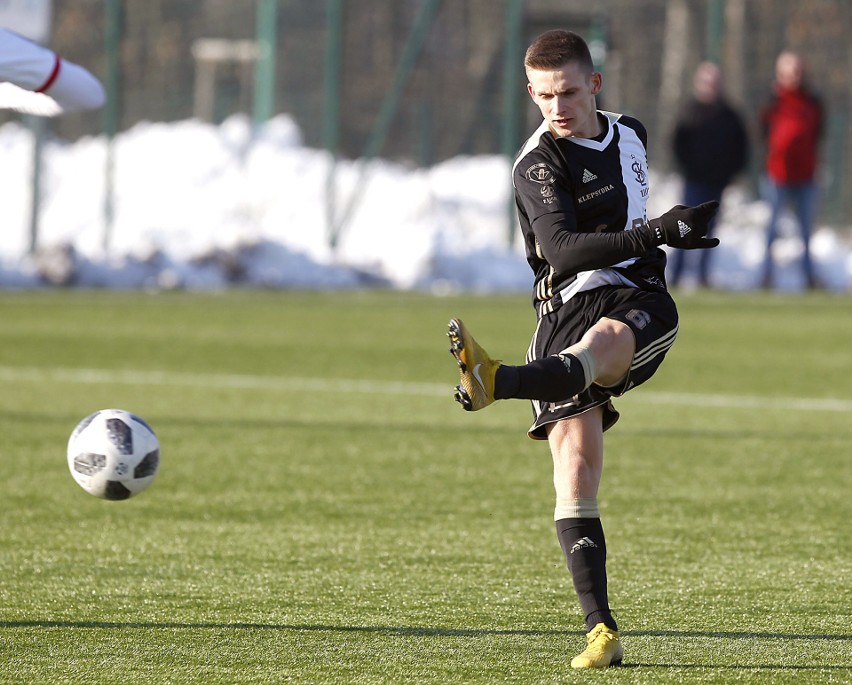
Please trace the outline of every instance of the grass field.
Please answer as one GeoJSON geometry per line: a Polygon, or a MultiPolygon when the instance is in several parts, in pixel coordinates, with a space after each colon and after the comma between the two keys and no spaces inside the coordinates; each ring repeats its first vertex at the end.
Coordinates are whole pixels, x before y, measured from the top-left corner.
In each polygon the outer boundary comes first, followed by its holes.
{"type": "Polygon", "coordinates": [[[852,539],[850,521],[852,434],[852,299],[829,295],[699,294],[680,297],[682,335],[655,379],[617,403],[623,417],[607,438],[607,464],[600,501],[608,536],[611,601],[623,630],[626,667],[595,673],[573,673],[567,664],[583,643],[583,625],[553,527],[549,455],[545,444],[526,439],[530,410],[525,402],[504,402],[477,414],[465,414],[449,397],[457,375],[446,349],[446,320],[459,314],[494,355],[520,363],[534,322],[526,296],[435,298],[387,293],[298,293],[158,294],[95,292],[0,293],[0,431],[4,472],[0,494],[0,683],[774,683],[848,683],[852,678],[852,539]],[[106,406],[133,410],[154,425],[162,444],[162,469],[150,490],[126,502],[105,502],[83,493],[68,474],[64,444],[79,418],[106,406]]]}

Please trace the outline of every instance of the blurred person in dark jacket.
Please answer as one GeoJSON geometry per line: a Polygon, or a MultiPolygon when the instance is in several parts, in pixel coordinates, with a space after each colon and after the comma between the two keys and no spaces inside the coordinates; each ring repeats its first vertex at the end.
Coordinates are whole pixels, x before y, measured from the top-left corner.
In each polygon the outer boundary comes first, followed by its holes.
{"type": "MultiPolygon", "coordinates": [[[[708,201],[721,201],[723,192],[737,174],[744,169],[748,161],[749,145],[746,129],[742,118],[729,103],[724,95],[721,69],[714,63],[704,61],[697,68],[693,78],[693,92],[678,114],[672,138],[672,147],[677,166],[683,178],[683,205],[695,206],[708,201]]],[[[686,250],[674,249],[671,255],[669,274],[670,286],[677,286],[682,278],[685,266],[686,250]]],[[[698,283],[704,287],[709,286],[710,250],[700,250],[698,256],[698,283]]],[[[714,221],[707,235],[712,235],[714,221]]]]}
{"type": "Polygon", "coordinates": [[[766,248],[761,285],[765,288],[772,288],[774,280],[774,262],[772,254],[772,245],[778,234],[778,220],[786,206],[792,207],[799,226],[803,246],[802,267],[807,288],[820,288],[820,282],[812,263],[809,246],[817,198],[816,174],[818,166],[818,149],[823,130],[824,113],[821,103],[805,84],[805,64],[800,54],[785,50],[776,58],[773,96],[760,112],[761,129],[766,147],[765,169],[766,173],[765,195],[770,207],[770,217],[766,230],[766,248]]]}

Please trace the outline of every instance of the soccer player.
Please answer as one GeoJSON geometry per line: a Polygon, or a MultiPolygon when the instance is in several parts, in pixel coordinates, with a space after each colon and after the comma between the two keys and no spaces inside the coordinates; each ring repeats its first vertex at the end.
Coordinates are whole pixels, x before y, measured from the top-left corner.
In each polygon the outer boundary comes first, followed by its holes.
{"type": "Polygon", "coordinates": [[[719,204],[713,201],[693,208],[678,206],[658,218],[647,221],[648,177],[645,128],[631,117],[597,110],[596,95],[601,91],[602,75],[594,70],[587,43],[575,33],[557,29],[538,36],[528,48],[525,59],[529,93],[545,120],[523,147],[512,169],[516,203],[528,261],[534,273],[533,302],[538,319],[524,366],[509,366],[489,356],[459,319],[449,321],[450,350],[458,363],[461,379],[454,396],[467,411],[481,410],[498,399],[531,399],[534,417],[528,436],[549,442],[554,468],[556,530],[588,628],[586,649],[570,662],[573,668],[607,667],[621,662],[623,650],[608,601],[605,540],[597,500],[603,465],[603,435],[619,418],[611,400],[646,381],[654,374],[678,334],[678,313],[665,285],[665,252],[657,246],[664,244],[680,248],[708,248],[718,245],[718,239],[704,237],[719,204]]]}
{"type": "Polygon", "coordinates": [[[13,109],[28,113],[52,116],[66,112],[96,109],[104,104],[105,94],[101,83],[86,69],[61,57],[53,52],[5,28],[0,27],[0,102],[0,108],[13,109]]]}

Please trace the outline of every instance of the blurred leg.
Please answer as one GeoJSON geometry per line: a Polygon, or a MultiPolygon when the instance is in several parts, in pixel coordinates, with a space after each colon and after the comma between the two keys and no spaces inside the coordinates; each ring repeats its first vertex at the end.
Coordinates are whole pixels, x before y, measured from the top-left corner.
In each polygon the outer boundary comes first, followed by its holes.
{"type": "Polygon", "coordinates": [[[772,254],[772,246],[777,236],[777,225],[783,205],[783,188],[770,179],[765,179],[764,194],[770,209],[770,218],[766,228],[766,236],[765,253],[761,283],[762,287],[768,288],[772,287],[774,271],[774,264],[772,254]]]}
{"type": "MultiPolygon", "coordinates": [[[[706,287],[710,285],[709,276],[710,265],[713,250],[708,249],[698,250],[699,255],[698,278],[699,283],[702,287],[706,287]]],[[[701,190],[702,194],[702,199],[697,204],[710,201],[716,201],[721,203],[724,187],[704,185],[701,190]]],[[[718,215],[718,213],[711,221],[708,227],[707,236],[712,238],[718,215]]]]}
{"type": "Polygon", "coordinates": [[[793,199],[796,216],[800,227],[800,235],[803,245],[803,270],[807,287],[812,288],[817,286],[817,280],[810,253],[810,241],[817,194],[817,188],[814,182],[797,186],[793,190],[793,199]]]}

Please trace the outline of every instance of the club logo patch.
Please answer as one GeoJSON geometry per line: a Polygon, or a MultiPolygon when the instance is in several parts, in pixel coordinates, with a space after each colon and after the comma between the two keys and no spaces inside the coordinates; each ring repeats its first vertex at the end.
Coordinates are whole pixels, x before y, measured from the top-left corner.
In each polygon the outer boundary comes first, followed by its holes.
{"type": "Polygon", "coordinates": [[[625,318],[632,322],[639,330],[644,329],[651,321],[651,316],[646,312],[641,310],[631,309],[625,316],[625,318]]]}
{"type": "Polygon", "coordinates": [[[526,170],[525,175],[528,180],[543,185],[551,185],[555,183],[555,175],[553,169],[546,163],[541,162],[533,165],[526,170]]]}
{"type": "Polygon", "coordinates": [[[647,175],[643,163],[638,159],[632,155],[631,156],[634,160],[632,164],[631,163],[631,168],[635,175],[636,180],[643,186],[647,185],[647,175]]]}

